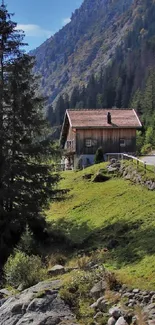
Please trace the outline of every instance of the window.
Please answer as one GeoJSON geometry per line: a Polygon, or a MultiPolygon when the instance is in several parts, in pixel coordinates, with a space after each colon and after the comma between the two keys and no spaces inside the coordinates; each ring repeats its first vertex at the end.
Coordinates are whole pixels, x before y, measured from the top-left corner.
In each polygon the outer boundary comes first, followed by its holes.
{"type": "Polygon", "coordinates": [[[120,139],[120,147],[125,147],[126,146],[126,142],[125,139],[120,139]]]}
{"type": "Polygon", "coordinates": [[[85,142],[85,146],[88,147],[92,147],[92,139],[86,139],[85,142]]]}
{"type": "Polygon", "coordinates": [[[125,147],[130,145],[131,143],[131,139],[120,139],[120,147],[125,147]]]}
{"type": "Polygon", "coordinates": [[[89,139],[85,139],[85,146],[88,147],[92,147],[97,145],[97,140],[95,139],[87,138],[89,139]]]}

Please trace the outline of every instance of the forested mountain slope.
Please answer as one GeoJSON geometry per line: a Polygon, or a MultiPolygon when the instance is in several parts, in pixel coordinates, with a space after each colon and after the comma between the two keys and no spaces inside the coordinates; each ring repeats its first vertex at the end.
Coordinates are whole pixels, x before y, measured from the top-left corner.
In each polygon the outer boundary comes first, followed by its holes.
{"type": "Polygon", "coordinates": [[[76,84],[82,84],[87,82],[92,72],[99,72],[101,67],[103,67],[107,65],[115,54],[116,47],[121,43],[131,24],[134,18],[132,15],[132,10],[128,11],[129,8],[131,8],[132,0],[85,0],[79,9],[77,9],[71,18],[71,22],[52,37],[45,42],[32,53],[36,56],[36,72],[38,72],[42,75],[41,85],[44,91],[44,94],[49,96],[49,102],[51,103],[62,90],[66,90],[70,92],[76,84]]]}
{"type": "MultiPolygon", "coordinates": [[[[36,56],[36,64],[35,71],[41,73],[41,87],[43,92],[48,98],[48,116],[52,125],[61,126],[64,114],[66,108],[110,108],[114,106],[121,108],[132,107],[136,108],[141,115],[146,127],[153,126],[155,120],[154,116],[155,108],[155,13],[155,0],[85,0],[81,6],[72,16],[71,22],[32,53],[36,56]],[[52,106],[54,100],[56,102],[54,113],[52,106]]],[[[153,144],[152,139],[149,143],[153,144]]]]}

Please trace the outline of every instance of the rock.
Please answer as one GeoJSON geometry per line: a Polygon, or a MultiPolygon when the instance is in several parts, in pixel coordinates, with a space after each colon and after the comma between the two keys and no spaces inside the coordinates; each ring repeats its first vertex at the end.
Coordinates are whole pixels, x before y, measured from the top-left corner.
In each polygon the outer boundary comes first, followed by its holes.
{"type": "Polygon", "coordinates": [[[114,317],[110,317],[108,320],[108,324],[106,325],[115,325],[116,323],[116,319],[114,317]]]}
{"type": "Polygon", "coordinates": [[[118,169],[117,167],[109,166],[107,168],[109,173],[113,173],[119,170],[118,169]]]}
{"type": "Polygon", "coordinates": [[[140,290],[138,289],[133,289],[133,293],[136,294],[140,292],[140,290]]]}
{"type": "Polygon", "coordinates": [[[126,292],[121,296],[129,299],[135,298],[134,297],[134,293],[126,292]]]}
{"type": "Polygon", "coordinates": [[[90,292],[90,295],[95,298],[97,298],[101,297],[101,296],[105,291],[107,287],[107,285],[106,281],[100,280],[102,281],[100,281],[94,285],[90,292]]]}
{"type": "Polygon", "coordinates": [[[99,318],[103,317],[103,313],[102,312],[98,312],[94,317],[95,320],[99,318]]]}
{"type": "Polygon", "coordinates": [[[153,304],[148,304],[148,305],[144,307],[144,313],[148,315],[149,315],[150,320],[151,319],[155,319],[155,303],[151,303],[153,304]]]}
{"type": "Polygon", "coordinates": [[[137,303],[135,299],[129,299],[129,304],[131,304],[133,306],[137,303]]]}
{"type": "Polygon", "coordinates": [[[20,284],[17,289],[17,291],[21,292],[21,290],[22,292],[24,288],[23,284],[20,284]]]}
{"type": "Polygon", "coordinates": [[[155,320],[149,320],[148,323],[148,325],[155,325],[155,320]]]}
{"type": "Polygon", "coordinates": [[[1,299],[0,300],[0,307],[3,305],[6,300],[5,298],[1,299]]]}
{"type": "Polygon", "coordinates": [[[4,288],[5,289],[1,289],[0,292],[0,297],[2,297],[2,298],[6,296],[11,296],[12,294],[12,292],[4,288]]]}
{"type": "Polygon", "coordinates": [[[94,302],[91,306],[90,304],[90,308],[95,309],[97,309],[97,302],[94,302]]]}
{"type": "Polygon", "coordinates": [[[122,317],[122,312],[120,308],[116,307],[112,307],[109,311],[109,315],[110,315],[116,319],[117,320],[121,315],[122,317]]]}
{"type": "Polygon", "coordinates": [[[113,317],[110,317],[108,321],[107,325],[115,325],[116,321],[117,320],[113,317]]]}
{"type": "Polygon", "coordinates": [[[104,297],[100,297],[99,299],[90,306],[90,308],[97,309],[98,309],[103,312],[106,312],[108,307],[108,303],[107,299],[106,301],[104,297]]]}
{"type": "Polygon", "coordinates": [[[102,300],[99,304],[98,307],[100,310],[100,311],[105,312],[107,311],[108,306],[108,302],[106,300],[102,300]]]}
{"type": "Polygon", "coordinates": [[[120,318],[116,321],[115,325],[128,325],[128,324],[122,315],[121,317],[118,317],[120,318]]]}
{"type": "Polygon", "coordinates": [[[148,303],[150,300],[150,295],[145,296],[143,297],[143,301],[144,303],[148,303]]]}
{"type": "Polygon", "coordinates": [[[151,303],[155,303],[155,294],[154,294],[151,299],[151,303]]]}
{"type": "Polygon", "coordinates": [[[16,324],[21,325],[29,325],[27,324],[36,325],[56,325],[60,324],[73,325],[78,325],[74,316],[69,308],[59,296],[59,288],[61,287],[61,283],[58,279],[57,281],[49,281],[41,282],[34,286],[19,293],[14,296],[7,298],[0,308],[0,325],[14,325],[16,324]]]}
{"type": "Polygon", "coordinates": [[[65,273],[65,269],[64,266],[60,265],[55,265],[55,266],[48,270],[48,274],[52,276],[55,276],[60,275],[65,273]]]}

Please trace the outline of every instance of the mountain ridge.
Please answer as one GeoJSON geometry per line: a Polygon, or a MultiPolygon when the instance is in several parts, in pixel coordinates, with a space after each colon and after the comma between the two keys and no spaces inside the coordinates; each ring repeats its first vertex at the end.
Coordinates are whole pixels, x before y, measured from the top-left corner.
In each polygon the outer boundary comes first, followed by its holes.
{"type": "Polygon", "coordinates": [[[98,73],[101,68],[107,65],[115,54],[116,47],[120,45],[129,27],[129,20],[122,16],[129,10],[131,15],[131,6],[134,0],[85,0],[79,9],[76,9],[71,18],[71,22],[69,23],[53,36],[31,53],[36,56],[36,64],[35,71],[41,75],[41,86],[44,90],[44,95],[48,96],[48,104],[50,104],[56,99],[59,94],[64,92],[71,93],[75,85],[82,85],[87,83],[92,73],[98,73]],[[126,21],[122,22],[124,18],[126,21]]]}

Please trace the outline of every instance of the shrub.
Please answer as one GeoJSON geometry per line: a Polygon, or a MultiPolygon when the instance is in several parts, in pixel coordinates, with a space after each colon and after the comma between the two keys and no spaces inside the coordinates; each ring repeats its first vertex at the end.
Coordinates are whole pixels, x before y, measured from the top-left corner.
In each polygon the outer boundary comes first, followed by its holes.
{"type": "Polygon", "coordinates": [[[102,147],[99,147],[96,152],[95,157],[95,164],[97,164],[103,162],[104,158],[103,155],[103,151],[102,147]]]}
{"type": "Polygon", "coordinates": [[[21,238],[17,247],[18,250],[23,252],[29,255],[32,255],[30,254],[34,253],[35,249],[35,241],[33,235],[33,234],[30,230],[28,225],[27,224],[25,231],[22,235],[21,238]]]}
{"type": "Polygon", "coordinates": [[[51,255],[46,257],[46,261],[48,266],[48,268],[50,268],[57,264],[65,265],[67,261],[67,257],[64,255],[60,253],[55,253],[51,255]]]}
{"type": "Polygon", "coordinates": [[[84,270],[88,268],[89,263],[91,260],[91,258],[85,255],[82,256],[77,259],[77,264],[79,269],[83,269],[84,270]]]}
{"type": "Polygon", "coordinates": [[[152,145],[150,144],[146,144],[142,147],[141,152],[143,154],[148,154],[152,149],[152,145]]]}
{"type": "Polygon", "coordinates": [[[30,256],[26,255],[25,253],[20,251],[16,251],[14,255],[10,255],[4,267],[4,273],[7,284],[8,284],[14,287],[18,287],[21,283],[24,289],[25,288],[26,288],[36,284],[37,283],[45,278],[46,274],[46,270],[42,267],[42,263],[40,258],[41,257],[32,255],[30,256]]]}

